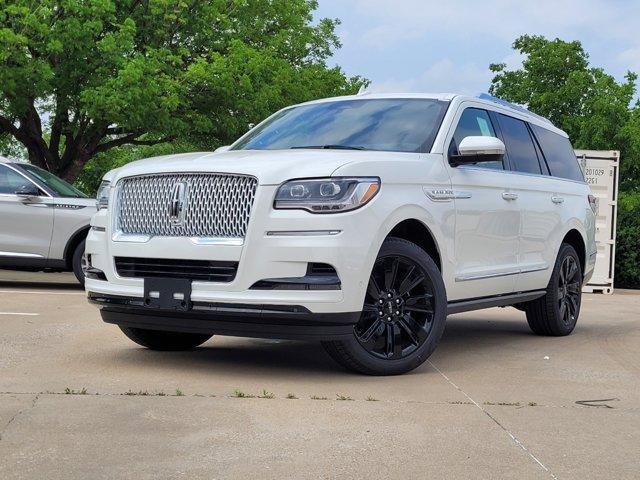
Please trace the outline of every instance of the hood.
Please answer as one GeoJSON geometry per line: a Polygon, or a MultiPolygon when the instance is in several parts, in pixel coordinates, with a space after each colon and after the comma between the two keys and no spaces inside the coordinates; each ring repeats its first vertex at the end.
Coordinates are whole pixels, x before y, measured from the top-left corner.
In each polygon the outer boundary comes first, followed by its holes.
{"type": "Polygon", "coordinates": [[[157,173],[190,172],[231,173],[255,176],[261,185],[278,185],[293,178],[330,176],[338,168],[359,159],[369,158],[377,152],[299,149],[301,150],[245,150],[210,153],[205,152],[171,155],[151,158],[133,162],[111,172],[108,177],[113,183],[125,177],[157,173]]]}

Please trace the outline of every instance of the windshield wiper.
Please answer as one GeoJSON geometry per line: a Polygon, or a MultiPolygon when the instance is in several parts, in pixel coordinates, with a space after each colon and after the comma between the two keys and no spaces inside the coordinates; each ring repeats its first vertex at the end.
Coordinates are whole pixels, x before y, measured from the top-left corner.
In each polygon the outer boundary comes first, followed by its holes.
{"type": "Polygon", "coordinates": [[[368,150],[364,147],[360,146],[354,146],[334,144],[327,145],[307,146],[294,146],[289,148],[294,149],[327,149],[348,150],[368,150]]]}

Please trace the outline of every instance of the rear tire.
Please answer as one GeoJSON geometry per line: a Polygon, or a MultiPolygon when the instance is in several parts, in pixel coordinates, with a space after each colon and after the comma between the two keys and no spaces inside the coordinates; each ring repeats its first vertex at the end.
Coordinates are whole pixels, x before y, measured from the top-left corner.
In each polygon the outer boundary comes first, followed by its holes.
{"type": "Polygon", "coordinates": [[[123,333],[130,339],[137,344],[153,350],[164,351],[175,351],[190,350],[195,348],[209,340],[214,335],[151,330],[119,326],[123,333]]]}
{"type": "Polygon", "coordinates": [[[85,248],[85,239],[75,248],[72,260],[72,266],[73,272],[80,284],[84,287],[85,282],[85,278],[83,268],[83,260],[85,248]]]}
{"type": "Polygon", "coordinates": [[[397,375],[411,371],[426,361],[437,346],[443,332],[446,318],[447,300],[443,280],[435,263],[427,253],[412,242],[397,238],[388,238],[382,245],[371,274],[360,321],[354,327],[353,339],[323,342],[324,349],[337,362],[348,369],[368,375],[397,375]]]}
{"type": "Polygon", "coordinates": [[[581,303],[581,291],[583,275],[578,255],[571,245],[563,243],[561,247],[549,282],[544,297],[525,303],[525,310],[528,323],[532,331],[538,335],[553,336],[562,336],[569,335],[575,327],[579,316],[581,303]]]}

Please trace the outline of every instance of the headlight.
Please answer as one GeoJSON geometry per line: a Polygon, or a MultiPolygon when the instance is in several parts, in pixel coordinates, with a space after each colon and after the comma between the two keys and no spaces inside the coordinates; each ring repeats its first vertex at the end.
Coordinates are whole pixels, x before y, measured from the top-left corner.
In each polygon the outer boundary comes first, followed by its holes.
{"type": "Polygon", "coordinates": [[[103,180],[100,185],[97,192],[96,197],[96,202],[98,211],[99,210],[108,208],[109,197],[110,191],[110,181],[103,180]]]}
{"type": "Polygon", "coordinates": [[[356,209],[368,203],[377,193],[380,187],[380,179],[376,177],[344,178],[337,178],[309,179],[293,180],[286,182],[279,187],[275,197],[274,208],[279,209],[301,209],[316,213],[337,213],[356,209]]]}

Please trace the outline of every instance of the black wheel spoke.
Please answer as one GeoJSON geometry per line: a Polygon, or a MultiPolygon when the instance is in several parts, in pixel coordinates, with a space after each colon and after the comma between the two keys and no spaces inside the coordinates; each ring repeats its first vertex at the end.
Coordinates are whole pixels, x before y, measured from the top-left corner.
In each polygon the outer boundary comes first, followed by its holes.
{"type": "Polygon", "coordinates": [[[569,282],[573,279],[578,270],[578,267],[575,261],[572,257],[567,257],[571,260],[568,263],[568,270],[567,275],[565,281],[569,282]]]}
{"type": "Polygon", "coordinates": [[[421,325],[409,315],[404,315],[402,319],[399,321],[399,325],[405,330],[410,337],[412,341],[415,345],[418,345],[427,338],[428,334],[425,328],[425,326],[421,325]]]}
{"type": "Polygon", "coordinates": [[[580,293],[580,283],[578,282],[572,282],[567,285],[567,289],[569,293],[578,294],[580,293]]]}
{"type": "Polygon", "coordinates": [[[381,291],[373,275],[371,275],[368,285],[367,294],[374,299],[376,299],[381,296],[381,291]]]}
{"type": "Polygon", "coordinates": [[[396,258],[392,258],[387,261],[385,267],[385,273],[384,277],[385,285],[385,290],[388,291],[392,290],[395,282],[399,265],[399,260],[396,258]]]}
{"type": "Polygon", "coordinates": [[[421,273],[420,274],[406,285],[401,285],[398,291],[399,295],[403,296],[410,292],[421,283],[425,280],[425,276],[421,273]]]}
{"type": "Polygon", "coordinates": [[[567,304],[569,308],[570,317],[574,317],[577,313],[578,307],[576,299],[572,295],[568,295],[567,298],[567,304]]]}
{"type": "Polygon", "coordinates": [[[373,340],[376,341],[376,335],[380,327],[384,323],[379,319],[375,319],[372,323],[363,333],[360,337],[360,340],[364,343],[369,343],[373,340]]]}
{"type": "Polygon", "coordinates": [[[411,277],[416,268],[413,264],[408,270],[403,279],[400,283],[400,285],[398,288],[399,291],[403,291],[409,285],[411,277]]]}

